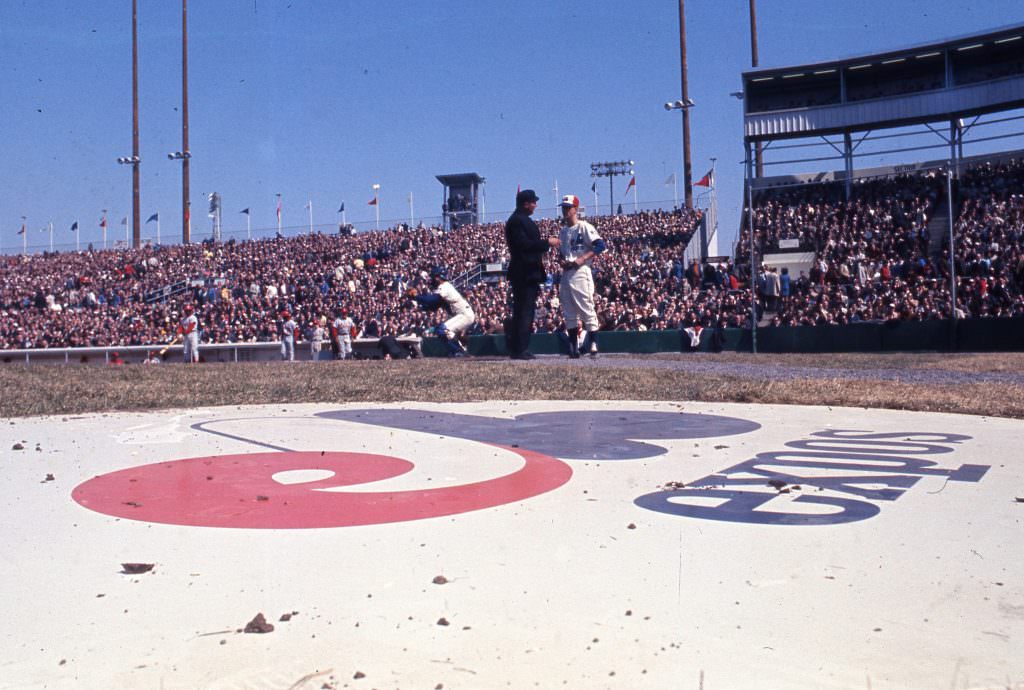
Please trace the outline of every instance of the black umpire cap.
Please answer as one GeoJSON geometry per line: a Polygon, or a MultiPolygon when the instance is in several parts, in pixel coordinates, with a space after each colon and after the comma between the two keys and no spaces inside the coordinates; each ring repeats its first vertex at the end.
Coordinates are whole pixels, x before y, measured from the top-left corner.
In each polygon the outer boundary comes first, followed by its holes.
{"type": "Polygon", "coordinates": [[[530,189],[525,189],[517,193],[516,198],[516,203],[518,207],[524,203],[540,201],[534,190],[530,189]]]}

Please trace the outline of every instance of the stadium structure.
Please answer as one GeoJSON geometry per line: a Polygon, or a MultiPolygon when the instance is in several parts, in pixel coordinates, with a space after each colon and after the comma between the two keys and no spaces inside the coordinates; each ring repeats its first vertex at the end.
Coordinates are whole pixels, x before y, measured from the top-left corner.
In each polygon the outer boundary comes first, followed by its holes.
{"type": "MultiPolygon", "coordinates": [[[[912,125],[943,139],[955,168],[962,164],[964,145],[1003,137],[964,138],[968,133],[987,124],[1024,119],[1024,115],[982,121],[983,116],[1024,108],[1024,25],[964,37],[851,58],[777,68],[755,70],[744,73],[744,143],[748,152],[747,161],[753,161],[752,147],[759,142],[766,151],[790,150],[816,145],[794,142],[814,137],[833,149],[839,156],[772,161],[769,165],[842,159],[845,169],[831,178],[844,180],[849,194],[858,147],[876,131],[912,125]]],[[[935,144],[887,151],[893,153],[935,149],[935,144]]],[[[754,185],[759,187],[780,182],[777,178],[757,178],[754,185]]]]}
{"type": "MultiPolygon", "coordinates": [[[[770,198],[775,194],[803,193],[813,184],[839,187],[847,203],[856,197],[855,184],[860,181],[918,175],[930,171],[944,177],[944,203],[936,204],[928,223],[930,253],[934,258],[954,242],[958,179],[975,165],[1021,159],[1021,150],[969,156],[972,145],[1024,137],[1024,132],[1012,125],[1024,119],[1024,26],[1018,25],[898,49],[812,63],[750,70],[742,74],[744,110],[745,190],[747,210],[741,222],[741,237],[750,225],[757,198],[770,198]],[[906,161],[879,167],[857,167],[858,158],[905,156],[906,161]],[[841,162],[841,170],[823,170],[829,161],[841,162]],[[985,128],[1003,124],[1003,131],[989,135],[985,128]],[[818,172],[787,172],[811,166],[818,172]],[[941,159],[924,153],[939,150],[941,159]],[[767,166],[774,174],[762,174],[767,166]]],[[[763,247],[762,262],[785,268],[793,275],[809,268],[817,255],[796,238],[781,238],[763,247]]],[[[752,260],[758,250],[736,245],[734,255],[752,260]]],[[[950,276],[953,301],[950,316],[956,317],[956,277],[950,276]]],[[[744,235],[751,241],[755,233],[744,235]]]]}

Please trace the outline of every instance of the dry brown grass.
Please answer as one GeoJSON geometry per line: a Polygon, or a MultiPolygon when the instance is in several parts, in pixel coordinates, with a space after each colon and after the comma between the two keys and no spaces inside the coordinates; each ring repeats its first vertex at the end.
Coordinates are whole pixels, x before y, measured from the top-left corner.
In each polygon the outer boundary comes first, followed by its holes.
{"type": "MultiPolygon", "coordinates": [[[[764,354],[752,355],[748,353],[724,352],[720,353],[702,353],[697,356],[713,362],[798,367],[842,369],[910,370],[917,369],[937,369],[951,371],[981,373],[1024,372],[1024,353],[899,353],[820,353],[764,354]]],[[[662,353],[649,356],[653,358],[665,360],[693,359],[693,354],[662,353]]]]}
{"type": "MultiPolygon", "coordinates": [[[[598,400],[631,399],[826,405],[933,411],[1024,418],[1024,386],[1007,383],[966,384],[961,386],[908,384],[889,381],[822,378],[776,381],[730,375],[703,375],[627,364],[597,368],[555,364],[540,366],[523,362],[418,360],[402,362],[288,363],[211,364],[194,367],[175,365],[107,368],[87,366],[0,367],[0,416],[8,417],[267,403],[436,401],[567,399],[598,400]]],[[[946,358],[947,368],[975,366],[984,371],[1002,371],[1016,360],[998,361],[999,356],[946,358]]],[[[810,367],[802,355],[778,355],[782,364],[810,367]]],[[[845,366],[832,360],[831,366],[845,366]]]]}

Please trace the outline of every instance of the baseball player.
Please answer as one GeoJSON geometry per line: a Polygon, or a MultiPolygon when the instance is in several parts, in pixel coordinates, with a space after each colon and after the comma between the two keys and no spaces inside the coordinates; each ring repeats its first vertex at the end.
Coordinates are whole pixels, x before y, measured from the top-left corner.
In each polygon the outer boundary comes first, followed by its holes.
{"type": "Polygon", "coordinates": [[[580,199],[574,195],[565,195],[561,201],[562,221],[559,250],[562,272],[560,287],[560,299],[569,336],[569,357],[579,359],[581,352],[596,356],[597,348],[593,335],[599,327],[594,300],[594,286],[591,268],[593,258],[606,250],[606,245],[593,225],[578,218],[580,199]],[[578,323],[582,323],[585,336],[581,345],[578,338],[580,331],[578,323]]]}
{"type": "Polygon", "coordinates": [[[420,307],[429,310],[435,310],[444,307],[450,317],[433,329],[434,334],[446,344],[449,356],[466,356],[466,349],[458,340],[475,321],[475,314],[467,301],[448,280],[445,269],[441,267],[436,267],[431,270],[430,277],[432,292],[425,294],[418,294],[414,289],[409,291],[409,295],[414,298],[420,307]]]}
{"type": "Polygon", "coordinates": [[[321,351],[325,333],[324,325],[326,324],[326,318],[321,316],[319,320],[315,322],[312,334],[310,345],[311,359],[316,362],[319,358],[319,355],[321,351]]]}
{"type": "Polygon", "coordinates": [[[354,321],[349,317],[347,309],[341,309],[335,312],[336,316],[331,327],[331,333],[332,347],[335,359],[347,359],[351,357],[352,351],[352,339],[355,329],[354,321]]]}
{"type": "Polygon", "coordinates": [[[194,313],[194,307],[190,303],[183,306],[183,317],[180,321],[176,332],[182,337],[184,346],[183,350],[185,363],[197,363],[199,359],[198,347],[199,335],[198,330],[199,324],[198,319],[194,313]]]}
{"type": "Polygon", "coordinates": [[[284,310],[280,315],[283,322],[281,326],[281,347],[282,359],[285,361],[294,361],[296,332],[298,327],[288,311],[284,310]]]}

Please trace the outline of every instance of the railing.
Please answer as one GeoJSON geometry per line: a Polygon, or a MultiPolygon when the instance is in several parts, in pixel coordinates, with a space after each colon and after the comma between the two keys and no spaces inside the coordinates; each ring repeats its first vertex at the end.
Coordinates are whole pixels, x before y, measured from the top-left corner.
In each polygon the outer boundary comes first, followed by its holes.
{"type": "MultiPolygon", "coordinates": [[[[162,343],[144,346],[77,347],[71,348],[38,348],[0,351],[0,365],[23,364],[111,364],[111,354],[117,353],[126,364],[144,362],[153,353],[157,353],[163,348],[162,343]]],[[[252,362],[277,361],[282,358],[282,344],[278,341],[272,342],[199,344],[201,362],[252,362]]],[[[381,357],[380,338],[357,338],[352,340],[353,353],[365,358],[381,357]]],[[[421,338],[417,336],[404,336],[395,338],[401,346],[411,353],[420,354],[421,338]]],[[[314,360],[310,341],[299,341],[295,347],[295,359],[299,361],[310,361],[314,360]]],[[[167,348],[166,361],[183,361],[183,345],[177,344],[167,348]]],[[[315,360],[328,361],[333,357],[329,341],[324,341],[315,360]]]]}
{"type": "Polygon", "coordinates": [[[477,264],[463,273],[453,278],[451,282],[454,287],[459,290],[463,290],[468,285],[474,284],[480,280],[483,272],[483,264],[477,264]]]}
{"type": "Polygon", "coordinates": [[[452,283],[457,289],[462,290],[481,281],[492,279],[492,281],[498,277],[503,276],[507,270],[507,264],[500,262],[489,262],[478,264],[456,277],[452,279],[452,283]]]}
{"type": "Polygon", "coordinates": [[[170,297],[181,293],[187,290],[188,280],[181,280],[148,293],[144,297],[144,303],[149,304],[155,302],[164,300],[170,297]]]}

